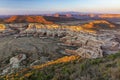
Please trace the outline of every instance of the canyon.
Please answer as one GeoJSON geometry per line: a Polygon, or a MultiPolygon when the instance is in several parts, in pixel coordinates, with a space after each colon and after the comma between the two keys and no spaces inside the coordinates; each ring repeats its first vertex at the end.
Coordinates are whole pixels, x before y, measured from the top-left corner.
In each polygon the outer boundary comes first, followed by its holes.
{"type": "Polygon", "coordinates": [[[75,23],[76,21],[61,23],[62,22],[57,23],[50,21],[48,21],[41,16],[13,16],[9,18],[3,21],[5,21],[6,22],[0,24],[0,63],[1,61],[0,70],[0,75],[2,75],[11,74],[20,69],[23,69],[27,67],[38,65],[51,61],[61,58],[65,56],[69,56],[73,55],[74,56],[78,56],[82,58],[87,58],[92,59],[101,58],[108,55],[113,54],[114,54],[120,51],[120,25],[114,23],[106,20],[94,20],[86,21],[81,23],[81,22],[77,20],[77,24],[75,23]]]}

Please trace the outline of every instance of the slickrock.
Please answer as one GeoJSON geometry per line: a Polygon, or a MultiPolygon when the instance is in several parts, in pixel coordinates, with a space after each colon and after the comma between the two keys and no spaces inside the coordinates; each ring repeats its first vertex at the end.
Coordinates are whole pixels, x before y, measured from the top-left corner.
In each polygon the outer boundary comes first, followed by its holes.
{"type": "MultiPolygon", "coordinates": [[[[14,70],[15,69],[19,68],[20,66],[21,61],[25,60],[26,59],[26,55],[24,54],[20,54],[16,56],[15,56],[10,59],[10,63],[6,66],[6,70],[5,68],[1,74],[2,75],[6,74],[7,72],[7,74],[10,73],[11,74],[14,70]]],[[[23,66],[22,64],[21,66],[23,66]]]]}
{"type": "Polygon", "coordinates": [[[10,65],[13,65],[10,67],[15,68],[19,68],[19,66],[20,62],[26,59],[26,55],[24,54],[20,54],[16,56],[11,58],[10,61],[10,65]]]}
{"type": "Polygon", "coordinates": [[[111,35],[111,32],[109,33],[110,32],[98,34],[91,34],[84,32],[83,34],[82,32],[78,34],[77,32],[76,35],[68,36],[64,36],[66,37],[61,38],[61,41],[63,41],[63,43],[67,45],[71,45],[78,46],[79,48],[75,50],[66,50],[67,53],[73,54],[77,54],[81,56],[81,57],[88,58],[94,58],[103,57],[103,55],[116,53],[116,52],[120,51],[120,42],[119,42],[120,40],[115,36],[117,32],[113,32],[111,35]]]}
{"type": "Polygon", "coordinates": [[[103,53],[102,49],[98,47],[99,48],[95,47],[90,47],[86,46],[84,47],[80,47],[80,48],[76,50],[76,53],[84,58],[96,58],[103,57],[103,53]]]}

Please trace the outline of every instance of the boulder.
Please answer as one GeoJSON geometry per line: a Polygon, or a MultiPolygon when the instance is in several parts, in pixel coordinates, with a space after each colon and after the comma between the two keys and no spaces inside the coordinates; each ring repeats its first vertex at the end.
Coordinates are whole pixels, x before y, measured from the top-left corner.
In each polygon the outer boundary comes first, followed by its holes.
{"type": "Polygon", "coordinates": [[[26,55],[24,54],[19,54],[16,56],[11,58],[10,61],[11,68],[19,68],[20,66],[21,61],[22,61],[26,59],[26,55]]]}

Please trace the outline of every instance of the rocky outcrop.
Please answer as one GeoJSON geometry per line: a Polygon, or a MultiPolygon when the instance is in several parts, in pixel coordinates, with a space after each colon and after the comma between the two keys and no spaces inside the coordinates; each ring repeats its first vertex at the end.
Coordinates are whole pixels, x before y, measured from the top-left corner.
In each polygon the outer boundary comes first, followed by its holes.
{"type": "Polygon", "coordinates": [[[5,30],[6,28],[4,24],[0,24],[0,32],[5,30]]]}
{"type": "MultiPolygon", "coordinates": [[[[43,54],[44,55],[46,54],[48,56],[52,54],[52,53],[56,53],[57,49],[59,49],[59,45],[58,47],[57,42],[51,39],[45,39],[30,37],[26,37],[14,39],[13,37],[5,37],[1,39],[0,40],[0,56],[1,54],[0,59],[0,61],[4,60],[6,58],[10,57],[12,55],[16,55],[18,53],[24,53],[28,55],[28,57],[31,57],[31,61],[33,61],[39,58],[39,56],[43,54]]],[[[62,54],[54,54],[53,57],[54,55],[58,56],[56,55],[60,56],[62,54]]],[[[50,57],[53,58],[52,56],[50,57]]]]}
{"type": "MultiPolygon", "coordinates": [[[[79,34],[77,33],[73,35],[66,36],[60,39],[64,44],[71,46],[76,46],[79,48],[77,49],[71,50],[67,49],[66,52],[66,53],[71,54],[76,54],[82,56],[80,57],[89,58],[94,58],[103,57],[103,55],[111,54],[116,53],[120,51],[120,41],[119,37],[118,39],[116,35],[117,31],[114,32],[114,31],[110,32],[104,33],[99,34],[101,33],[96,34],[92,34],[84,32],[79,33],[79,34]]],[[[119,32],[118,33],[120,36],[119,32]]]]}
{"type": "Polygon", "coordinates": [[[89,24],[84,24],[83,26],[84,28],[93,29],[99,30],[100,29],[104,29],[109,28],[107,29],[112,28],[110,29],[115,28],[115,27],[116,26],[111,23],[105,20],[96,20],[94,21],[87,23],[89,24]]]}
{"type": "Polygon", "coordinates": [[[34,62],[29,65],[32,66],[33,66],[44,63],[49,61],[48,58],[48,57],[41,56],[39,60],[35,60],[34,62]]]}
{"type": "MultiPolygon", "coordinates": [[[[24,60],[26,59],[26,55],[24,54],[20,54],[15,56],[11,58],[10,57],[10,62],[6,67],[1,74],[1,75],[8,74],[9,72],[9,74],[13,73],[14,70],[20,67],[20,63],[24,60]]],[[[22,64],[21,66],[23,66],[22,64]]]]}
{"type": "MultiPolygon", "coordinates": [[[[31,35],[36,36],[40,36],[57,37],[55,36],[60,37],[62,37],[68,34],[69,35],[74,34],[74,32],[79,32],[77,33],[81,32],[94,33],[95,33],[100,29],[113,29],[117,27],[113,24],[107,21],[103,20],[98,20],[90,22],[86,24],[80,25],[71,26],[65,25],[51,24],[47,24],[47,21],[46,23],[44,19],[42,20],[41,21],[43,21],[43,24],[42,22],[40,23],[41,22],[35,23],[16,23],[4,24],[2,25],[1,23],[1,35],[5,35],[18,34],[14,36],[27,36],[31,35]]],[[[33,18],[38,18],[40,17],[35,16],[37,17],[33,16],[35,17],[31,16],[21,16],[23,17],[16,16],[15,18],[20,18],[20,20],[30,18],[28,17],[33,18]]],[[[13,17],[12,21],[15,21],[16,21],[13,17]]],[[[39,22],[40,20],[39,19],[38,19],[39,22]]]]}
{"type": "Polygon", "coordinates": [[[32,65],[36,65],[39,64],[44,63],[50,60],[54,60],[63,56],[60,52],[62,46],[57,45],[58,41],[54,39],[47,38],[43,39],[45,38],[31,37],[26,37],[18,38],[14,39],[13,37],[9,36],[1,38],[0,39],[0,64],[1,62],[0,69],[0,73],[4,74],[9,73],[15,72],[18,68],[21,69],[23,67],[27,67],[32,65]],[[2,72],[1,71],[2,69],[2,72]]]}
{"type": "Polygon", "coordinates": [[[76,50],[76,53],[84,58],[98,58],[103,57],[103,52],[101,48],[97,47],[94,47],[86,46],[84,47],[80,47],[80,48],[76,50]]]}
{"type": "Polygon", "coordinates": [[[16,56],[11,58],[10,60],[10,64],[12,68],[19,68],[20,62],[26,59],[26,55],[24,54],[20,54],[16,56]]]}
{"type": "Polygon", "coordinates": [[[10,23],[12,24],[6,24],[6,27],[7,25],[10,29],[14,30],[19,31],[19,32],[24,30],[27,29],[28,25],[27,23],[12,23],[14,24],[10,23]]]}

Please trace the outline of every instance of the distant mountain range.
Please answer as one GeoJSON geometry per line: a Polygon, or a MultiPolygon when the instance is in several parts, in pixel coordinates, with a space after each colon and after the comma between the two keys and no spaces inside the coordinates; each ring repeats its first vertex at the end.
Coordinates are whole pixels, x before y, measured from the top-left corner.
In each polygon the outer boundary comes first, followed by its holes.
{"type": "MultiPolygon", "coordinates": [[[[63,17],[67,18],[71,17],[79,19],[92,18],[98,18],[96,19],[101,18],[120,18],[120,14],[107,14],[93,13],[81,12],[69,11],[67,12],[57,12],[53,13],[43,14],[37,15],[39,14],[35,15],[31,15],[33,16],[38,16],[36,15],[41,16],[45,16],[58,17],[63,17]]],[[[4,19],[2,18],[7,18],[11,16],[15,16],[13,15],[0,15],[0,18],[4,19]]],[[[30,15],[26,15],[29,16],[30,16],[30,15]]],[[[21,16],[23,16],[22,14],[21,16]]],[[[20,15],[19,14],[19,16],[20,16],[20,15]]]]}
{"type": "Polygon", "coordinates": [[[66,14],[78,15],[81,14],[90,14],[92,13],[82,12],[78,12],[71,11],[67,12],[57,12],[62,15],[63,13],[63,15],[66,14]]]}
{"type": "Polygon", "coordinates": [[[6,15],[1,15],[0,18],[0,22],[3,23],[1,22],[5,23],[3,22],[8,23],[23,23],[25,22],[28,23],[26,22],[31,23],[38,23],[49,24],[53,24],[53,22],[69,21],[80,20],[101,20],[103,19],[113,22],[117,21],[118,23],[120,19],[120,14],[92,14],[77,12],[58,12],[60,13],[51,14],[37,15],[14,15],[12,16],[8,15],[4,16],[6,15]]]}
{"type": "Polygon", "coordinates": [[[0,15],[0,19],[1,17],[2,19],[10,17],[10,15],[0,15]]]}
{"type": "Polygon", "coordinates": [[[47,14],[43,15],[46,16],[59,17],[70,18],[70,17],[78,19],[90,19],[88,18],[97,19],[103,19],[110,18],[108,19],[113,18],[120,18],[120,14],[104,14],[90,13],[78,12],[74,12],[70,11],[72,12],[60,12],[52,14],[47,14]]]}

